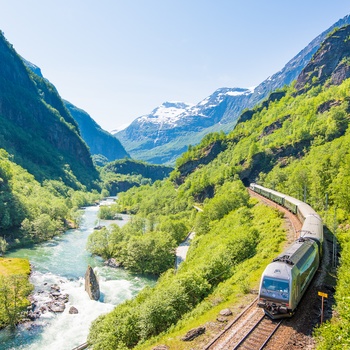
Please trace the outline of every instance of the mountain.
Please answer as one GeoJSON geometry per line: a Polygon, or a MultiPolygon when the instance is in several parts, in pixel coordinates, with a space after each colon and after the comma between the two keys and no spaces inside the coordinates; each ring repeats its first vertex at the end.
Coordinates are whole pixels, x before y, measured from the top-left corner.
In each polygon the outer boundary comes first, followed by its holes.
{"type": "MultiPolygon", "coordinates": [[[[157,108],[148,115],[139,117],[125,129],[114,134],[121,142],[133,158],[139,159],[158,164],[173,164],[176,158],[190,146],[199,143],[203,136],[210,132],[223,130],[227,132],[233,129],[239,116],[245,109],[254,107],[258,103],[262,101],[273,91],[289,84],[296,79],[328,34],[336,28],[350,23],[349,15],[337,22],[318,36],[306,47],[287,63],[284,68],[267,79],[253,89],[235,88],[224,88],[216,90],[213,94],[194,106],[188,106],[182,111],[183,107],[168,107],[177,109],[176,122],[164,120],[163,114],[154,114],[159,108],[164,111],[164,105],[157,108]]],[[[185,106],[184,104],[178,103],[179,106],[185,106]]]]}
{"type": "MultiPolygon", "coordinates": [[[[175,169],[167,180],[126,192],[118,198],[119,209],[133,210],[135,222],[139,222],[139,228],[123,226],[116,242],[114,258],[128,269],[136,268],[142,273],[146,272],[147,258],[153,253],[152,268],[170,268],[161,277],[155,287],[145,289],[130,302],[119,305],[110,313],[93,322],[88,340],[94,348],[107,350],[118,348],[164,348],[163,344],[172,349],[187,347],[179,341],[212,323],[219,331],[218,313],[224,308],[236,309],[242,302],[242,294],[247,295],[258,286],[264,269],[295,236],[294,230],[285,230],[282,217],[276,210],[250,197],[243,183],[257,182],[267,187],[305,201],[317,211],[325,224],[322,266],[323,273],[311,287],[310,301],[293,316],[303,325],[284,338],[288,348],[290,338],[299,338],[307,346],[312,338],[303,336],[306,332],[313,335],[312,342],[320,349],[344,349],[349,342],[350,312],[349,308],[350,248],[350,198],[349,194],[350,176],[350,79],[348,79],[350,56],[349,44],[350,25],[328,36],[300,74],[295,85],[273,92],[259,105],[244,112],[231,132],[207,135],[198,145],[191,147],[177,160],[175,169]],[[171,262],[170,257],[173,251],[165,238],[171,235],[174,239],[183,226],[182,235],[195,232],[187,257],[173,274],[174,255],[171,262]],[[328,292],[327,321],[319,325],[319,314],[311,311],[319,302],[314,297],[321,286],[328,292]],[[163,252],[167,252],[170,262],[168,266],[163,252]],[[335,258],[336,266],[328,262],[335,258]]],[[[202,349],[213,343],[214,336],[201,335],[191,341],[191,348],[202,349]]]]}
{"type": "Polygon", "coordinates": [[[328,86],[333,85],[339,85],[346,79],[350,77],[350,60],[349,56],[350,50],[350,45],[349,26],[344,26],[331,36],[324,42],[299,76],[296,82],[295,87],[300,93],[308,90],[314,86],[323,85],[327,83],[328,86]]]}
{"type": "Polygon", "coordinates": [[[13,156],[13,160],[31,173],[40,181],[47,179],[62,179],[66,184],[75,188],[82,185],[91,188],[98,175],[94,167],[89,150],[79,134],[78,125],[68,111],[54,86],[40,76],[34,73],[26,67],[24,62],[1,32],[0,39],[0,146],[13,156]]]}
{"type": "Polygon", "coordinates": [[[129,154],[126,151],[118,139],[111,134],[101,128],[91,117],[88,113],[69,102],[64,100],[65,105],[74,119],[78,124],[82,137],[89,147],[92,155],[101,155],[106,158],[106,161],[109,162],[119,159],[126,158],[124,157],[130,158],[129,154]]]}

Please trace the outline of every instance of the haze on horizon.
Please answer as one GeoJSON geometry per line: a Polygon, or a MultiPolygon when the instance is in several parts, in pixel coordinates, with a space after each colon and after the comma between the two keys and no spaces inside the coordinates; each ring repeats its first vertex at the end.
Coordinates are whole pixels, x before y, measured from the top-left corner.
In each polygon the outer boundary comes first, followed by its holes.
{"type": "Polygon", "coordinates": [[[42,74],[55,85],[62,97],[88,113],[104,129],[110,131],[130,122],[138,117],[149,113],[165,101],[180,101],[196,104],[221,87],[254,87],[282,68],[293,57],[318,35],[350,12],[350,3],[344,0],[332,2],[321,0],[282,2],[275,0],[242,2],[226,0],[215,1],[179,0],[175,2],[161,0],[135,1],[107,0],[100,2],[85,0],[50,2],[39,0],[25,2],[18,0],[0,0],[1,8],[0,16],[1,24],[0,28],[19,54],[42,69],[42,74]]]}

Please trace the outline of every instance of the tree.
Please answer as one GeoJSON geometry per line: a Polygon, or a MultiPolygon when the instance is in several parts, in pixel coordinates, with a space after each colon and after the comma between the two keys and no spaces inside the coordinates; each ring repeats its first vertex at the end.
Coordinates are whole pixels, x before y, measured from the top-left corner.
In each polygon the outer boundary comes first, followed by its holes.
{"type": "Polygon", "coordinates": [[[21,314],[25,309],[29,303],[26,297],[28,295],[32,288],[28,281],[27,276],[21,275],[12,275],[10,276],[0,276],[0,306],[1,304],[0,313],[0,329],[2,325],[3,326],[9,325],[13,328],[18,323],[21,318],[21,314]]]}
{"type": "Polygon", "coordinates": [[[4,255],[6,251],[8,244],[4,238],[0,237],[0,255],[4,255]]]}
{"type": "Polygon", "coordinates": [[[141,236],[131,237],[126,247],[126,252],[127,252],[124,263],[127,268],[134,272],[147,273],[158,275],[174,265],[174,252],[176,244],[175,240],[168,234],[163,232],[152,232],[141,236]]]}
{"type": "Polygon", "coordinates": [[[116,256],[117,252],[121,247],[120,244],[123,240],[123,236],[120,227],[117,225],[111,225],[111,228],[107,229],[105,226],[100,230],[96,230],[88,237],[87,248],[91,253],[98,255],[105,259],[108,259],[116,256]]]}

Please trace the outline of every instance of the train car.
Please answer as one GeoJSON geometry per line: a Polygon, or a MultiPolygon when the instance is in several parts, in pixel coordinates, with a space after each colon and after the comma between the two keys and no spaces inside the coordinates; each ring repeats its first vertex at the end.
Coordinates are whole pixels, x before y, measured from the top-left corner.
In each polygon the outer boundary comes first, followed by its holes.
{"type": "Polygon", "coordinates": [[[319,257],[317,243],[310,239],[299,239],[284,252],[277,257],[274,261],[267,266],[262,276],[260,285],[258,306],[263,308],[266,314],[274,319],[289,317],[293,315],[300,301],[316,272],[319,265],[319,257]]]}
{"type": "Polygon", "coordinates": [[[270,196],[269,198],[273,201],[283,206],[284,206],[284,204],[286,196],[283,194],[279,192],[273,190],[269,190],[270,194],[270,196]]]}
{"type": "Polygon", "coordinates": [[[258,305],[263,308],[266,314],[273,318],[289,317],[293,315],[299,302],[315,274],[319,265],[322,254],[323,236],[323,224],[322,219],[314,210],[311,206],[297,199],[263,187],[259,185],[253,184],[249,188],[263,195],[267,193],[269,198],[282,205],[297,216],[302,223],[302,227],[299,239],[295,242],[267,266],[262,276],[259,291],[259,300],[258,305]]]}
{"type": "Polygon", "coordinates": [[[322,220],[320,216],[316,214],[317,215],[310,215],[306,217],[300,233],[300,237],[305,238],[311,239],[317,243],[319,251],[320,256],[322,256],[323,246],[323,224],[322,220]]]}
{"type": "Polygon", "coordinates": [[[253,183],[249,185],[251,189],[259,194],[260,194],[267,198],[270,198],[270,190],[259,185],[253,183]]]}
{"type": "Polygon", "coordinates": [[[284,207],[288,209],[290,211],[295,214],[297,214],[298,208],[298,206],[302,204],[303,202],[293,197],[287,196],[286,195],[284,203],[284,207]]]}

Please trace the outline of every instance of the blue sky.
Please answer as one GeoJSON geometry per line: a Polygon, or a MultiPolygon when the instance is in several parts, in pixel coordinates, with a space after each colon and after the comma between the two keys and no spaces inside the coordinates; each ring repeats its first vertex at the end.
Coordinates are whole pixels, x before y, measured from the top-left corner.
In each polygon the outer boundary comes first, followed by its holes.
{"type": "Polygon", "coordinates": [[[348,0],[263,0],[122,0],[62,0],[58,1],[38,0],[0,0],[0,28],[19,54],[41,68],[43,75],[55,85],[63,98],[88,112],[104,129],[111,131],[149,112],[165,101],[181,101],[196,104],[221,87],[249,87],[256,86],[269,76],[278,71],[313,39],[341,18],[350,13],[350,4],[348,0]]]}

